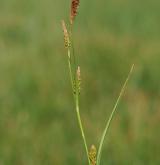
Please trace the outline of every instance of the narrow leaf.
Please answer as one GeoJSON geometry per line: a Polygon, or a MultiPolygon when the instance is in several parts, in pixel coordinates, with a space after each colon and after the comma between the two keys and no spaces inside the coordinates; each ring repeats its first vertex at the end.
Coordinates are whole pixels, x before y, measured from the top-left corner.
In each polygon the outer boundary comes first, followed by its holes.
{"type": "Polygon", "coordinates": [[[123,94],[125,90],[127,84],[129,80],[133,70],[134,66],[134,64],[133,64],[127,77],[122,87],[119,95],[114,106],[109,118],[107,122],[104,130],[102,135],[99,147],[97,157],[97,165],[101,165],[100,164],[102,149],[104,142],[105,137],[107,133],[112,119],[114,115],[118,105],[123,94]]]}

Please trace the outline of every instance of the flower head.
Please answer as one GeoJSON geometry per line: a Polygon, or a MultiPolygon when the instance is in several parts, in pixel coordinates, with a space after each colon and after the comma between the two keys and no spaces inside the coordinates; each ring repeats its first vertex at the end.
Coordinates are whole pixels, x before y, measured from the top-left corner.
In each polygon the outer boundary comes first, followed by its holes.
{"type": "Polygon", "coordinates": [[[62,27],[64,35],[64,42],[65,48],[68,48],[70,45],[69,35],[67,30],[66,25],[63,19],[62,21],[62,27]]]}
{"type": "Polygon", "coordinates": [[[92,165],[96,165],[96,159],[97,151],[95,146],[93,145],[92,144],[89,152],[89,157],[91,164],[92,165]]]}
{"type": "Polygon", "coordinates": [[[71,0],[71,9],[70,18],[70,22],[72,25],[75,17],[76,17],[78,8],[79,6],[80,0],[71,0]]]}

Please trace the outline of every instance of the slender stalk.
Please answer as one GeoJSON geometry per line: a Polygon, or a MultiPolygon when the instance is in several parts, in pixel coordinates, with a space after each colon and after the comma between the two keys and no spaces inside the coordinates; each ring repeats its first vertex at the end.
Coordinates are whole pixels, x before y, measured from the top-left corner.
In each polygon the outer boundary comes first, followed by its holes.
{"type": "Polygon", "coordinates": [[[100,165],[101,155],[102,151],[102,147],[104,142],[105,137],[107,133],[112,119],[114,115],[120,100],[124,92],[129,79],[133,70],[134,66],[134,64],[133,64],[127,77],[125,81],[123,86],[122,87],[119,95],[115,104],[108,120],[106,126],[102,135],[98,151],[97,158],[97,165],[100,165]]]}
{"type": "MultiPolygon", "coordinates": [[[[71,45],[72,57],[71,57],[73,61],[73,67],[76,72],[77,63],[76,62],[75,52],[74,47],[73,32],[72,34],[73,30],[73,27],[70,23],[70,35],[71,45]]],[[[74,77],[76,77],[75,73],[74,72],[74,77]]]]}
{"type": "Polygon", "coordinates": [[[90,160],[88,154],[89,156],[88,152],[88,149],[86,140],[83,127],[82,124],[81,118],[79,110],[79,97],[77,92],[75,99],[76,109],[77,117],[80,129],[84,144],[86,152],[89,165],[90,165],[90,160]]]}
{"type": "Polygon", "coordinates": [[[69,48],[68,49],[68,62],[69,72],[71,83],[73,94],[74,99],[76,108],[76,111],[78,122],[80,129],[84,144],[86,152],[89,165],[90,165],[90,161],[88,153],[88,149],[86,140],[83,127],[82,124],[81,118],[79,110],[79,96],[78,85],[77,87],[78,82],[76,80],[75,84],[76,82],[76,86],[75,87],[74,80],[75,82],[75,77],[73,77],[73,74],[71,64],[71,52],[69,48]]]}
{"type": "Polygon", "coordinates": [[[68,62],[69,72],[71,84],[73,93],[74,96],[74,80],[72,71],[71,62],[71,55],[70,48],[68,48],[68,62]]]}
{"type": "MultiPolygon", "coordinates": [[[[78,74],[75,73],[77,73],[76,71],[77,67],[75,55],[74,50],[73,39],[72,32],[73,26],[73,22],[77,14],[77,12],[79,5],[80,0],[72,0],[71,3],[70,20],[70,29],[69,33],[71,34],[68,34],[67,27],[66,29],[65,23],[66,22],[62,21],[62,26],[64,34],[65,46],[67,49],[68,47],[68,62],[70,78],[72,87],[73,95],[75,103],[77,116],[78,121],[81,133],[85,147],[86,152],[88,160],[89,165],[90,165],[90,161],[89,157],[87,144],[83,128],[80,114],[79,109],[79,101],[80,83],[80,70],[78,70],[78,74]]],[[[79,66],[78,68],[80,69],[79,66]]]]}

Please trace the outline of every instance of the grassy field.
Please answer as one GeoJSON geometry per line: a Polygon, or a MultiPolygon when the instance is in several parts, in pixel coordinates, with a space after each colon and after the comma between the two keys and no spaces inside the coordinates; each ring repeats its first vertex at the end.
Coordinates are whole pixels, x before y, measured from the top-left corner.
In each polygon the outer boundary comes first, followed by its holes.
{"type": "MultiPolygon", "coordinates": [[[[98,0],[87,1],[81,0],[79,13],[75,23],[74,32],[76,51],[81,68],[82,76],[81,111],[88,143],[98,145],[106,121],[114,104],[132,63],[135,63],[135,69],[124,96],[120,104],[116,115],[112,123],[108,138],[106,140],[104,150],[102,157],[102,164],[117,165],[160,165],[160,99],[160,20],[160,2],[155,0],[106,0],[96,1],[98,0]]],[[[0,165],[81,165],[86,163],[85,151],[76,119],[68,73],[67,59],[63,44],[63,35],[60,23],[61,19],[68,19],[70,1],[61,0],[0,0],[0,165]]]]}

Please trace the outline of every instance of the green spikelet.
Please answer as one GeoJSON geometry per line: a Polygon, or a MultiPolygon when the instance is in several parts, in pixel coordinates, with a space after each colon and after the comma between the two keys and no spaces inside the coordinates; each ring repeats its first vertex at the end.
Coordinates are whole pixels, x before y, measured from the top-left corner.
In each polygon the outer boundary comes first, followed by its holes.
{"type": "Polygon", "coordinates": [[[95,146],[93,145],[92,145],[89,152],[89,160],[90,158],[91,165],[96,165],[96,159],[97,151],[95,146]]]}

